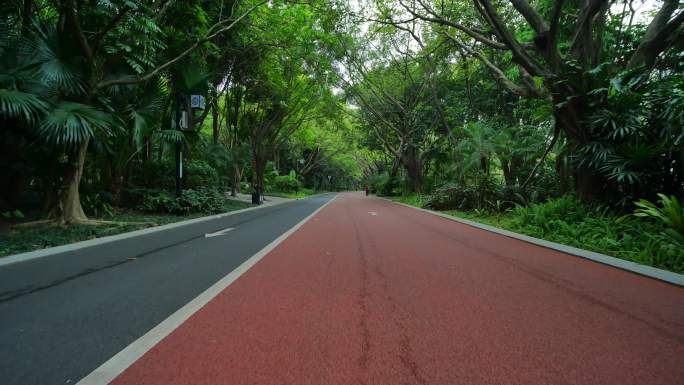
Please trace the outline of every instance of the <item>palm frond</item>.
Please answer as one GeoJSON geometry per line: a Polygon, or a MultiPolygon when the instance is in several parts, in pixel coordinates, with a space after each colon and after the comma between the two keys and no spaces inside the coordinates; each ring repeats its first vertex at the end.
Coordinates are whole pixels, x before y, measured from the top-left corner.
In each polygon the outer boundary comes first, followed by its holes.
{"type": "Polygon", "coordinates": [[[46,112],[48,104],[33,94],[14,90],[4,89],[0,89],[0,115],[4,115],[10,117],[22,119],[31,123],[35,121],[37,117],[46,112]]]}
{"type": "Polygon", "coordinates": [[[184,141],[185,137],[183,132],[178,130],[167,129],[165,130],[156,131],[155,136],[168,143],[179,143],[184,141]]]}
{"type": "Polygon", "coordinates": [[[107,135],[111,134],[112,119],[109,115],[90,106],[78,103],[70,102],[62,102],[53,109],[40,124],[38,132],[46,142],[58,146],[72,147],[80,144],[100,133],[107,135]]]}

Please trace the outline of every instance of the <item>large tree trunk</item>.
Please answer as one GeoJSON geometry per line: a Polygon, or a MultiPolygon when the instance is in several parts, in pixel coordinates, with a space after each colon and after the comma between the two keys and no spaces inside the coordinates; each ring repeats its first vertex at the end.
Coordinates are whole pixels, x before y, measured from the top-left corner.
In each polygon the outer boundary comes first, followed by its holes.
{"type": "MultiPolygon", "coordinates": [[[[608,182],[607,178],[599,173],[595,170],[585,167],[580,167],[576,161],[572,161],[572,167],[575,184],[575,190],[580,201],[586,203],[590,203],[596,199],[601,199],[605,197],[608,182]]],[[[556,124],[561,124],[561,128],[567,134],[569,147],[576,153],[578,149],[586,145],[592,140],[591,135],[584,122],[591,114],[582,108],[582,113],[578,115],[577,110],[562,112],[557,112],[556,115],[561,114],[565,115],[563,120],[556,119],[556,124]]]]}
{"type": "Polygon", "coordinates": [[[409,147],[404,155],[403,159],[404,167],[410,182],[410,187],[413,192],[419,193],[423,191],[423,170],[422,163],[417,153],[417,150],[413,147],[409,147]]]}
{"type": "Polygon", "coordinates": [[[59,193],[58,205],[51,210],[50,217],[61,224],[66,224],[83,223],[89,221],[83,210],[80,200],[79,188],[84,166],[89,140],[86,140],[83,144],[69,153],[68,166],[62,181],[62,186],[59,193]]]}
{"type": "MultiPolygon", "coordinates": [[[[593,112],[592,106],[596,107],[596,103],[590,103],[590,95],[582,90],[572,90],[564,84],[555,89],[554,96],[554,115],[557,132],[563,132],[567,139],[567,143],[573,154],[595,139],[586,123],[593,112]]],[[[575,190],[579,199],[585,203],[589,203],[598,198],[605,198],[608,184],[608,179],[595,170],[579,166],[575,160],[571,164],[575,183],[575,190]]]]}
{"type": "Polygon", "coordinates": [[[238,193],[242,192],[241,191],[240,183],[242,178],[242,171],[238,164],[236,163],[234,164],[233,165],[233,170],[231,192],[231,196],[236,197],[238,193]]]}
{"type": "Polygon", "coordinates": [[[264,179],[266,164],[266,157],[262,154],[257,153],[254,157],[254,184],[253,182],[254,193],[258,194],[260,203],[262,199],[264,192],[264,179]]]}

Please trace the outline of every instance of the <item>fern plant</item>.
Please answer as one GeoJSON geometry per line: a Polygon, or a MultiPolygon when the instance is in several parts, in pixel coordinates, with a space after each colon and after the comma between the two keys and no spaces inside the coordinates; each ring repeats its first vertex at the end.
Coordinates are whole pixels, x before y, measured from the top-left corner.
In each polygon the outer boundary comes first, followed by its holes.
{"type": "Polygon", "coordinates": [[[684,207],[675,196],[667,196],[663,194],[658,194],[660,206],[661,207],[643,198],[634,204],[638,207],[632,215],[638,217],[645,217],[655,219],[668,227],[667,232],[679,241],[684,242],[684,207]]]}

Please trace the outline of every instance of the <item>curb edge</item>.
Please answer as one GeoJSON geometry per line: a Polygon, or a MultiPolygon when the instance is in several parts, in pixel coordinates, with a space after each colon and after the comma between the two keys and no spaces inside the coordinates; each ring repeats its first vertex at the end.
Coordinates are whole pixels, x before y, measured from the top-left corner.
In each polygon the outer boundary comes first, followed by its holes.
{"type": "Polygon", "coordinates": [[[401,202],[397,202],[387,198],[378,197],[389,202],[421,211],[473,227],[501,235],[574,256],[582,258],[654,279],[678,286],[684,287],[684,275],[668,271],[595,252],[574,247],[529,236],[502,229],[496,227],[465,219],[460,218],[443,213],[406,204],[401,202]]]}

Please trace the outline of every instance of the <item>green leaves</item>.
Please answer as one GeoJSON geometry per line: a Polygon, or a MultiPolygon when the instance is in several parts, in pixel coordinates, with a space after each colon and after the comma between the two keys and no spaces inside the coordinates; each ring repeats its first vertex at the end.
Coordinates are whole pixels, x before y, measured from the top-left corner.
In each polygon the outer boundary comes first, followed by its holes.
{"type": "Polygon", "coordinates": [[[9,117],[21,119],[29,123],[35,122],[48,108],[48,104],[33,94],[14,90],[4,89],[0,89],[0,114],[9,117]]]}
{"type": "Polygon", "coordinates": [[[167,129],[165,130],[161,130],[155,133],[155,136],[159,137],[162,140],[169,143],[182,143],[185,139],[183,131],[171,129],[167,129]]]}
{"type": "Polygon", "coordinates": [[[111,135],[111,126],[112,120],[109,115],[90,106],[78,103],[70,102],[62,102],[53,108],[41,123],[37,131],[43,138],[48,143],[59,146],[72,147],[76,146],[94,137],[97,132],[101,132],[107,135],[111,135]]]}
{"type": "Polygon", "coordinates": [[[667,196],[660,193],[658,194],[660,207],[650,201],[642,199],[635,203],[637,208],[632,215],[636,217],[643,217],[655,219],[668,227],[668,233],[681,242],[684,242],[684,206],[679,202],[675,196],[667,196]]]}

